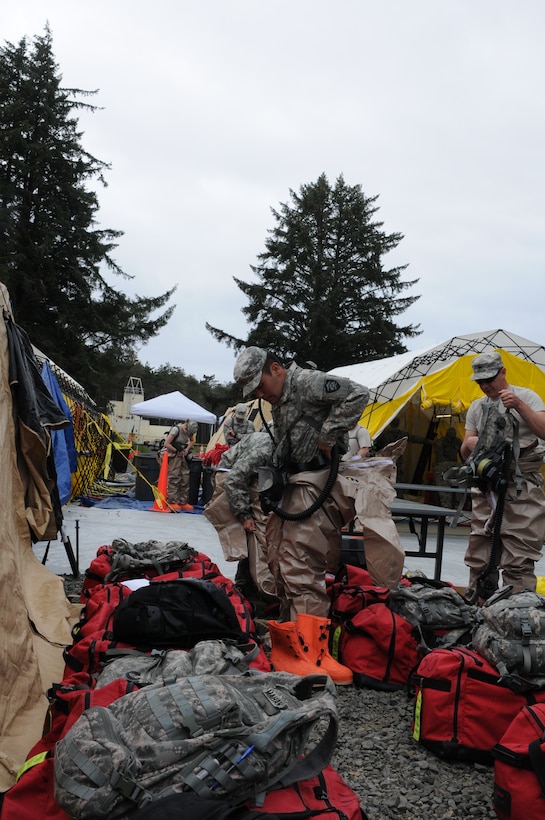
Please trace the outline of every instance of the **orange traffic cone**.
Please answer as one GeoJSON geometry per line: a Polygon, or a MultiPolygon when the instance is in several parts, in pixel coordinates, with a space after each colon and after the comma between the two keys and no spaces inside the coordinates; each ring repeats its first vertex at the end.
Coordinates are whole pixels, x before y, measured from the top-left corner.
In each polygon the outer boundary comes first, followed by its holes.
{"type": "Polygon", "coordinates": [[[153,485],[152,487],[154,498],[154,505],[148,510],[166,513],[171,513],[172,507],[166,502],[168,485],[168,453],[166,450],[163,456],[159,476],[156,489],[153,485]]]}

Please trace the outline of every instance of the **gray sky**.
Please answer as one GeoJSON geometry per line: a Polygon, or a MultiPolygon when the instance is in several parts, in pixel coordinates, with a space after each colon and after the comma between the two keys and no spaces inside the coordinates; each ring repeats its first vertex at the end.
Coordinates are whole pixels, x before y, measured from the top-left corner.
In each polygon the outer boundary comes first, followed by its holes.
{"type": "Polygon", "coordinates": [[[247,303],[232,276],[252,281],[251,269],[274,222],[271,211],[324,172],[332,185],[341,173],[348,185],[361,185],[366,196],[378,196],[376,217],[387,231],[405,235],[397,250],[383,259],[385,266],[409,263],[403,280],[420,279],[408,293],[422,296],[397,322],[420,324],[423,334],[407,342],[410,349],[436,344],[455,335],[501,328],[544,344],[545,194],[545,48],[545,4],[540,0],[265,0],[92,0],[17,0],[0,6],[0,40],[14,42],[41,34],[48,21],[64,86],[100,90],[90,101],[104,109],[80,116],[84,148],[110,165],[107,189],[99,189],[100,225],[124,231],[114,258],[134,280],[116,279],[117,286],[131,295],[154,296],[179,282],[174,316],[159,336],[140,351],[140,358],[154,367],[169,363],[197,377],[214,374],[219,381],[231,380],[235,355],[206,332],[205,321],[241,337],[249,331],[240,310],[247,303]]]}

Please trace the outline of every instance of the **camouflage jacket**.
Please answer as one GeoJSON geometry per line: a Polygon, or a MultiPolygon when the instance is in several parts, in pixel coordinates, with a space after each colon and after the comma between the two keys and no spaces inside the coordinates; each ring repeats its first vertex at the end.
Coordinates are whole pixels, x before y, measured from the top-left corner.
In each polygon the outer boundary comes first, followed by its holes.
{"type": "Polygon", "coordinates": [[[272,460],[276,466],[285,466],[292,462],[307,462],[317,455],[319,441],[331,447],[337,443],[344,454],[348,445],[348,433],[359,420],[369,399],[369,389],[345,378],[315,370],[306,370],[293,363],[288,370],[280,399],[273,407],[274,436],[277,443],[272,460]]]}
{"type": "Polygon", "coordinates": [[[242,521],[252,517],[251,511],[251,493],[254,488],[257,477],[257,470],[259,466],[271,463],[273,443],[269,433],[254,432],[246,437],[223,454],[219,466],[221,468],[229,468],[229,473],[224,482],[224,488],[230,508],[233,514],[242,521]]]}
{"type": "Polygon", "coordinates": [[[255,432],[254,424],[248,419],[237,420],[233,414],[224,424],[224,434],[225,440],[228,446],[236,444],[245,436],[255,432]]]}

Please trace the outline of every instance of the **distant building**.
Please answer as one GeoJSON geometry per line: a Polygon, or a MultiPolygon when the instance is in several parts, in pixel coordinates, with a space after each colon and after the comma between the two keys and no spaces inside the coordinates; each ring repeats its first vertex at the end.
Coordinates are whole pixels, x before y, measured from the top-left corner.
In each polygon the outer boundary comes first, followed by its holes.
{"type": "Polygon", "coordinates": [[[125,388],[122,401],[109,401],[110,411],[108,415],[115,430],[127,440],[143,444],[157,444],[164,439],[166,430],[171,426],[172,422],[158,419],[148,420],[131,414],[130,410],[133,405],[144,400],[144,392],[141,379],[136,377],[130,377],[125,388]]]}

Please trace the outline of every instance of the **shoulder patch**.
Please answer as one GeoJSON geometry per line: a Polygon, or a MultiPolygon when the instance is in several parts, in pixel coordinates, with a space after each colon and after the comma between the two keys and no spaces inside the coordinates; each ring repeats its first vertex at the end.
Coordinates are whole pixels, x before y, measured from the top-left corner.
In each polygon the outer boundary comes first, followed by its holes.
{"type": "Polygon", "coordinates": [[[340,389],[341,385],[337,380],[331,379],[326,379],[324,383],[324,392],[329,394],[336,392],[340,389]]]}

